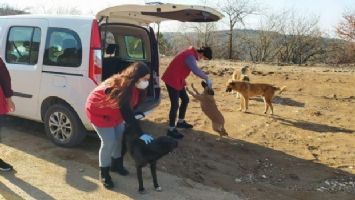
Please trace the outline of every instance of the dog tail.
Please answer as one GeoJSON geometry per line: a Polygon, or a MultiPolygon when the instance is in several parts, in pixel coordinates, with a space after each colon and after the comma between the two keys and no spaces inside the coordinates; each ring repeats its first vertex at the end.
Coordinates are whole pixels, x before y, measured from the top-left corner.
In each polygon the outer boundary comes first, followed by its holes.
{"type": "Polygon", "coordinates": [[[284,86],[280,88],[278,87],[276,87],[276,90],[280,90],[279,93],[280,94],[282,94],[283,90],[284,92],[286,88],[286,86],[284,86]]]}

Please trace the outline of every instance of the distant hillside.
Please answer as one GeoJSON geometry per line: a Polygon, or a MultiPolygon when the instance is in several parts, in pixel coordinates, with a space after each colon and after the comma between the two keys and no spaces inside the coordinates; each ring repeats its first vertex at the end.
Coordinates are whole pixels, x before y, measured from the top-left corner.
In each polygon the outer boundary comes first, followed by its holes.
{"type": "MultiPolygon", "coordinates": [[[[252,38],[254,37],[256,38],[259,34],[262,31],[257,30],[247,29],[238,29],[233,31],[233,35],[235,40],[238,41],[238,37],[241,36],[246,36],[246,35],[252,38]]],[[[162,32],[162,33],[167,41],[171,43],[173,40],[173,38],[185,36],[193,37],[193,38],[197,37],[197,33],[195,32],[179,33],[181,32],[162,32]]],[[[220,30],[222,31],[217,31],[213,33],[214,37],[213,40],[216,41],[225,41],[228,39],[229,31],[227,30],[220,30]]],[[[344,42],[343,40],[334,38],[324,38],[322,39],[326,42],[344,42]]]]}
{"type": "MultiPolygon", "coordinates": [[[[244,30],[238,29],[233,32],[233,58],[239,60],[255,60],[255,56],[259,56],[253,48],[257,48],[256,45],[260,45],[260,34],[268,34],[272,35],[272,40],[271,47],[274,54],[279,46],[281,41],[287,38],[291,39],[295,36],[289,35],[283,35],[276,32],[264,32],[257,30],[244,29],[244,30]]],[[[180,50],[190,45],[197,46],[203,45],[204,44],[197,32],[188,32],[184,33],[178,32],[162,32],[163,36],[165,40],[171,47],[170,51],[164,52],[160,51],[167,55],[174,55],[180,50]]],[[[212,48],[214,52],[214,57],[219,58],[227,58],[229,41],[229,33],[226,29],[225,30],[213,32],[207,42],[212,48]]],[[[323,53],[316,53],[318,54],[311,57],[314,58],[320,61],[324,61],[324,58],[332,57],[334,55],[326,55],[326,53],[335,51],[332,49],[334,45],[342,45],[346,42],[340,39],[328,38],[314,38],[319,41],[316,45],[318,45],[314,51],[318,51],[323,53]]],[[[276,56],[269,56],[268,61],[275,62],[279,58],[276,56]]],[[[293,63],[297,63],[297,58],[291,58],[293,63]]],[[[306,50],[306,53],[311,54],[308,49],[306,50]]],[[[303,50],[304,47],[299,47],[303,50]]],[[[306,45],[305,48],[308,48],[306,45]]]]}

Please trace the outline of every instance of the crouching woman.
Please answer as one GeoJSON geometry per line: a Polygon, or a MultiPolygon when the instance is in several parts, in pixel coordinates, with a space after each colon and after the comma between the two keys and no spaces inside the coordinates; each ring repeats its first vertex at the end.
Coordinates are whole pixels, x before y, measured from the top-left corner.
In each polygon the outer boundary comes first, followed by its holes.
{"type": "Polygon", "coordinates": [[[145,89],[149,86],[150,70],[146,64],[141,62],[135,62],[120,73],[114,75],[106,80],[94,89],[88,96],[86,104],[86,114],[100,138],[101,142],[99,153],[99,161],[101,182],[105,188],[109,189],[114,186],[109,171],[117,172],[122,175],[127,175],[128,171],[123,167],[123,157],[122,153],[123,135],[125,127],[125,123],[133,126],[140,135],[140,138],[147,144],[153,139],[150,135],[143,133],[138,121],[135,119],[133,109],[138,106],[139,102],[145,94],[145,89]]]}

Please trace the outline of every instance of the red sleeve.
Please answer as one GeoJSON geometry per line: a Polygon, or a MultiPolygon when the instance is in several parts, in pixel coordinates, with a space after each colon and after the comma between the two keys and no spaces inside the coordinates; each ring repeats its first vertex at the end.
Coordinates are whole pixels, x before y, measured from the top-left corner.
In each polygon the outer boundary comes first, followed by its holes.
{"type": "Polygon", "coordinates": [[[1,58],[0,59],[0,85],[6,98],[13,96],[13,92],[11,88],[11,80],[10,75],[5,65],[5,64],[1,58]]]}

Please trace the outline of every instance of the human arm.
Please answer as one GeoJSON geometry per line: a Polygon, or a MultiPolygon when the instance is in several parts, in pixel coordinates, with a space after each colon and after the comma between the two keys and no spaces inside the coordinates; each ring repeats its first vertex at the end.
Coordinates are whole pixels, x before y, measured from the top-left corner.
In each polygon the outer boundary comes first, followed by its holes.
{"type": "Polygon", "coordinates": [[[211,89],[212,87],[212,82],[208,77],[197,65],[196,60],[194,56],[190,55],[191,56],[187,56],[185,60],[186,65],[188,66],[195,75],[205,80],[207,84],[211,89]]]}
{"type": "Polygon", "coordinates": [[[191,56],[187,56],[185,60],[185,63],[191,70],[195,75],[205,80],[209,79],[208,78],[208,77],[197,65],[196,60],[194,56],[190,55],[191,56]]]}
{"type": "Polygon", "coordinates": [[[139,122],[135,117],[135,115],[131,107],[130,103],[123,103],[121,107],[120,106],[122,116],[125,121],[127,124],[135,129],[135,133],[138,135],[139,139],[143,140],[146,144],[150,143],[153,139],[153,137],[148,134],[143,132],[140,126],[139,122]]]}

